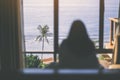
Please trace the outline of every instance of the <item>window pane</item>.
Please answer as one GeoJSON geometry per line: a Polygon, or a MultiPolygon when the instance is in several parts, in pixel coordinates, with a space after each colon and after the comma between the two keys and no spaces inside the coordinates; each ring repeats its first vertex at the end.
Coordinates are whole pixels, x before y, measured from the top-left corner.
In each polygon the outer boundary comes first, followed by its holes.
{"type": "Polygon", "coordinates": [[[71,26],[71,24],[73,21],[78,19],[83,21],[87,29],[88,33],[90,37],[95,43],[96,47],[98,47],[99,29],[98,31],[99,27],[99,0],[60,0],[59,3],[60,7],[59,11],[60,9],[59,13],[60,11],[59,16],[60,19],[59,22],[60,20],[59,25],[59,45],[62,41],[62,40],[66,38],[68,34],[69,30],[71,26]]]}
{"type": "Polygon", "coordinates": [[[26,51],[42,51],[42,45],[44,48],[43,50],[46,51],[53,51],[53,43],[54,45],[53,41],[54,43],[53,38],[53,0],[23,0],[24,2],[23,1],[24,5],[23,3],[24,11],[24,25],[25,37],[25,41],[26,51]],[[49,28],[49,32],[47,34],[47,38],[49,42],[49,45],[47,42],[45,38],[45,37],[42,37],[41,41],[39,42],[40,41],[36,41],[37,36],[40,35],[42,36],[41,32],[37,29],[40,24],[43,28],[46,24],[49,28]],[[43,43],[43,38],[44,38],[44,42],[43,43]]]}
{"type": "Polygon", "coordinates": [[[118,12],[119,8],[118,10],[119,6],[119,0],[105,0],[105,10],[104,23],[104,42],[105,44],[104,45],[110,41],[110,23],[111,25],[109,18],[118,18],[118,12]]]}
{"type": "Polygon", "coordinates": [[[53,18],[54,18],[53,15],[53,0],[23,0],[23,7],[24,13],[23,11],[24,17],[24,31],[25,35],[24,33],[25,39],[25,50],[26,48],[25,57],[25,67],[29,68],[31,67],[36,68],[36,65],[40,67],[40,65],[44,67],[46,65],[52,61],[53,61],[54,42],[54,35],[53,18]],[[33,61],[38,61],[40,62],[42,60],[45,65],[44,66],[40,63],[39,64],[35,64],[33,63],[37,63],[33,61]],[[35,65],[31,65],[31,63],[34,64],[35,65]],[[32,57],[31,55],[32,53],[32,57]]]}
{"type": "MultiPolygon", "coordinates": [[[[117,18],[118,16],[118,10],[119,4],[119,0],[105,0],[105,7],[104,22],[104,48],[109,49],[107,48],[112,48],[112,45],[111,47],[109,41],[110,43],[110,36],[111,32],[110,34],[111,30],[110,32],[111,26],[110,18],[117,18]]],[[[103,54],[105,53],[101,54],[98,54],[98,58],[101,65],[105,68],[110,69],[109,66],[110,68],[110,66],[113,62],[113,55],[111,54],[112,52],[111,53],[107,53],[103,54]]]]}

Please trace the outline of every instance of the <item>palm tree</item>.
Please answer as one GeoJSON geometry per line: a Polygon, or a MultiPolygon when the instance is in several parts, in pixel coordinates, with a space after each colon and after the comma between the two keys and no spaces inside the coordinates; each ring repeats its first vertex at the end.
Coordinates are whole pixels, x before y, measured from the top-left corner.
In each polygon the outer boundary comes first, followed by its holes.
{"type": "MultiPolygon", "coordinates": [[[[49,42],[47,38],[48,34],[47,33],[49,32],[49,28],[46,24],[45,26],[38,25],[37,29],[38,29],[40,33],[36,38],[36,40],[40,41],[41,42],[42,40],[42,51],[44,51],[44,44],[45,40],[49,45],[49,42]]],[[[41,56],[41,61],[43,58],[43,53],[41,56]]]]}

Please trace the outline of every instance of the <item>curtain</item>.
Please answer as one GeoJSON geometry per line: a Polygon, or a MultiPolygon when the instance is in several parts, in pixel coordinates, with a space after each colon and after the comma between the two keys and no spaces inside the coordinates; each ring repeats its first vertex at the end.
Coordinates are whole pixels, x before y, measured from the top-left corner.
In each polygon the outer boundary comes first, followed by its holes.
{"type": "Polygon", "coordinates": [[[1,65],[1,70],[5,72],[6,71],[11,71],[15,70],[19,68],[19,48],[20,50],[19,41],[19,35],[18,31],[19,33],[18,28],[19,26],[18,17],[19,19],[18,14],[18,1],[20,0],[0,0],[0,57],[1,61],[0,59],[1,63],[0,61],[1,65]]]}

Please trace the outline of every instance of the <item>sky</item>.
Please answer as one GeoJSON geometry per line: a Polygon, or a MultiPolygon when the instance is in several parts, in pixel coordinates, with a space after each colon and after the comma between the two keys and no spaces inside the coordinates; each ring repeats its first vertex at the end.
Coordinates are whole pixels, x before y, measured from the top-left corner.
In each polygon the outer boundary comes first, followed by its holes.
{"type": "MultiPolygon", "coordinates": [[[[101,0],[59,0],[60,5],[64,7],[64,6],[98,6],[99,5],[99,1],[101,0]],[[95,5],[93,5],[93,4],[94,4],[95,5]]],[[[32,6],[30,5],[37,6],[53,6],[54,0],[23,0],[23,3],[25,3],[24,7],[25,6],[32,6]]],[[[105,0],[105,3],[114,4],[115,3],[119,3],[118,0],[105,0]]]]}
{"type": "MultiPolygon", "coordinates": [[[[84,6],[82,5],[87,6],[89,6],[94,3],[98,3],[99,0],[59,0],[60,5],[65,6],[71,6],[69,5],[73,6],[77,5],[75,6],[79,5],[84,6]]],[[[36,5],[37,7],[37,5],[41,6],[39,5],[43,6],[47,6],[45,5],[49,6],[52,5],[54,0],[23,0],[25,4],[26,2],[27,4],[25,5],[30,5],[32,2],[32,5],[36,5]]],[[[98,4],[93,4],[96,5],[98,4]]]]}

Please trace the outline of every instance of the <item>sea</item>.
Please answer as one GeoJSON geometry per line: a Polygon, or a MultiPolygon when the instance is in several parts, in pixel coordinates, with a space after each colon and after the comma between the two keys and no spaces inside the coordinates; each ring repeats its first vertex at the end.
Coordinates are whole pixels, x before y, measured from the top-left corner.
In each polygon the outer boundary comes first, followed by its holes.
{"type": "MultiPolygon", "coordinates": [[[[54,13],[54,0],[23,0],[23,17],[24,25],[25,47],[26,52],[30,52],[30,51],[34,52],[38,51],[42,51],[42,41],[36,41],[36,38],[39,34],[40,36],[40,31],[37,29],[40,24],[42,27],[46,25],[49,27],[48,37],[47,35],[49,42],[48,44],[45,40],[44,47],[44,51],[54,51],[54,13]]],[[[76,20],[82,20],[84,23],[88,32],[90,38],[94,41],[96,46],[98,45],[99,37],[99,4],[100,0],[59,0],[59,17],[58,19],[59,23],[58,27],[59,37],[59,45],[61,44],[62,40],[66,38],[69,32],[69,30],[73,21],[76,20]]],[[[118,14],[119,0],[105,0],[105,4],[104,21],[104,44],[108,42],[109,42],[110,32],[110,22],[109,18],[117,18],[118,16],[118,14]]],[[[43,56],[48,57],[48,56],[50,57],[51,55],[46,54],[43,56]]]]}

